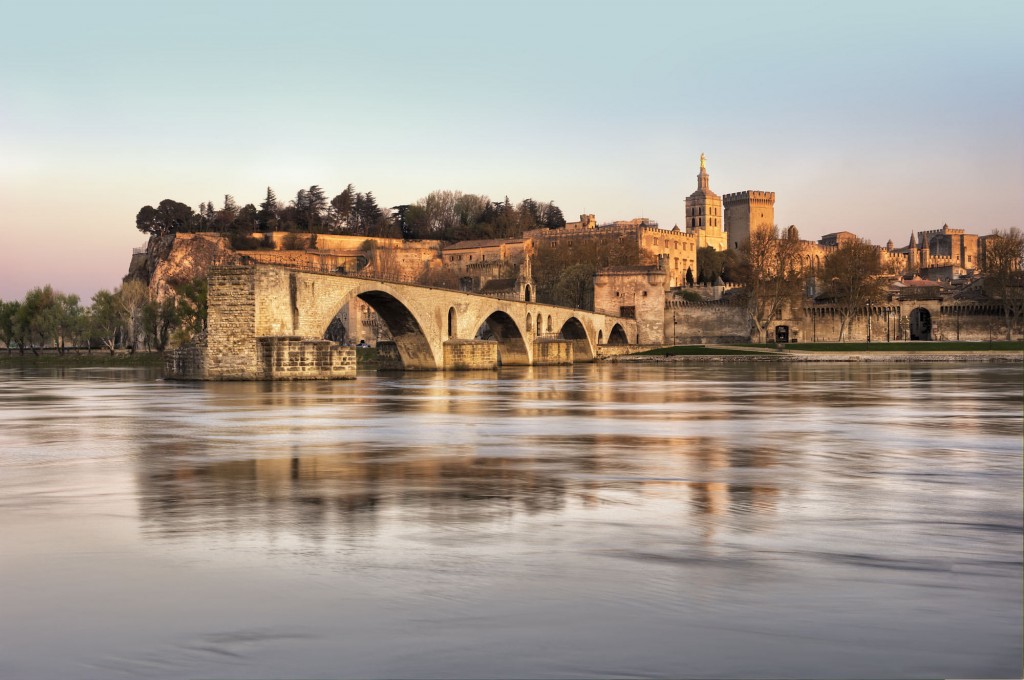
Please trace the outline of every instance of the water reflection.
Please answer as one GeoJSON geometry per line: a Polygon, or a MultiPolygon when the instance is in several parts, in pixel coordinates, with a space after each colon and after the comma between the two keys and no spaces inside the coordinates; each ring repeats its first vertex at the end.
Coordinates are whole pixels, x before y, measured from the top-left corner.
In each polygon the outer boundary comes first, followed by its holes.
{"type": "Polygon", "coordinates": [[[362,376],[352,383],[164,383],[148,372],[0,373],[0,545],[2,677],[593,677],[599,675],[693,677],[1007,677],[1020,673],[1022,490],[1021,366],[711,364],[688,366],[587,366],[513,369],[484,374],[362,376]]]}

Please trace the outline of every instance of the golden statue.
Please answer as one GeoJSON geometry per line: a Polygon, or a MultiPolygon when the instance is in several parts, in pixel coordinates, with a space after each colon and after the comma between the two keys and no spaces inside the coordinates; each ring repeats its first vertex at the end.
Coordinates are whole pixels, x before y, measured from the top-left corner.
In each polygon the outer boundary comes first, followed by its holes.
{"type": "Polygon", "coordinates": [[[700,168],[702,171],[706,169],[706,164],[705,166],[706,159],[705,155],[702,151],[700,158],[700,168]]]}

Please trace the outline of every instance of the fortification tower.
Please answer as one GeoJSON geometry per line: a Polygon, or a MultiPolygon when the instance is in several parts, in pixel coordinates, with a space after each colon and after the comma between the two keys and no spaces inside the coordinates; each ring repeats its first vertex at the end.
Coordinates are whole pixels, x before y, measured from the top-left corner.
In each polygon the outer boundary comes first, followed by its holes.
{"type": "Polygon", "coordinates": [[[698,176],[697,190],[685,199],[686,222],[686,233],[695,234],[698,248],[710,246],[717,250],[725,250],[728,246],[727,237],[724,230],[722,199],[709,188],[709,176],[706,170],[706,158],[702,152],[700,159],[700,170],[698,176]]]}
{"type": "Polygon", "coordinates": [[[775,226],[774,212],[775,192],[748,190],[723,195],[725,222],[725,228],[728,239],[728,247],[737,250],[749,241],[751,230],[762,225],[775,226]]]}
{"type": "Polygon", "coordinates": [[[908,252],[907,269],[908,273],[912,273],[918,270],[918,256],[916,240],[914,232],[912,230],[910,237],[910,239],[907,251],[908,252]]]}

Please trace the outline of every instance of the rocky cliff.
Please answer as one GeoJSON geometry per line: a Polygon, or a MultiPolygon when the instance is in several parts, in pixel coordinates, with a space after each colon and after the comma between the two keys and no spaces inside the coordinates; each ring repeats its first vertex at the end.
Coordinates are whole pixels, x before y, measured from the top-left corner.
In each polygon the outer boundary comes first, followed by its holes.
{"type": "Polygon", "coordinates": [[[124,281],[139,280],[149,286],[151,295],[158,301],[173,293],[174,286],[206,275],[209,267],[215,264],[237,264],[240,260],[240,255],[231,249],[227,237],[205,233],[185,233],[151,237],[144,254],[135,254],[124,281]]]}

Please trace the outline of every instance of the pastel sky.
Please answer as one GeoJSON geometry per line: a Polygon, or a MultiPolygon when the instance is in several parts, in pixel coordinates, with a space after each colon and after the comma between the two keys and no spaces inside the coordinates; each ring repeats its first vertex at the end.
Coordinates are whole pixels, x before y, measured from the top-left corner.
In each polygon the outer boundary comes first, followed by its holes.
{"type": "Polygon", "coordinates": [[[194,206],[232,193],[240,204],[260,201],[268,184],[286,201],[299,189],[318,183],[333,197],[350,181],[388,206],[415,201],[435,188],[556,202],[570,219],[587,211],[602,221],[647,216],[668,227],[683,221],[685,197],[695,188],[699,153],[706,152],[712,187],[718,194],[747,189],[776,191],[776,221],[796,225],[805,239],[846,228],[879,243],[905,244],[911,231],[949,225],[980,233],[1024,224],[1024,3],[1014,2],[617,2],[185,2],[0,0],[0,299],[20,298],[31,287],[48,283],[88,299],[98,288],[114,288],[127,270],[131,249],[146,242],[133,223],[139,208],[168,197],[194,206]]]}

